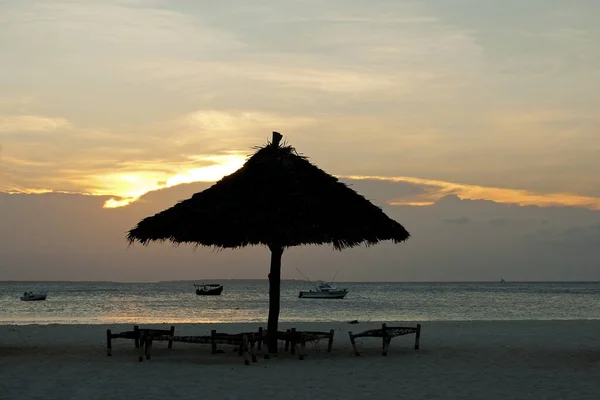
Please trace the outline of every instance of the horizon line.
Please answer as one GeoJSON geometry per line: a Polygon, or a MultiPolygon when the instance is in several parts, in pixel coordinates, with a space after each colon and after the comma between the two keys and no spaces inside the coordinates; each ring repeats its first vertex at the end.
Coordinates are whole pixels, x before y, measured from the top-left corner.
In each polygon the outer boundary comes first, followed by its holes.
{"type": "MultiPolygon", "coordinates": [[[[253,281],[268,282],[268,278],[215,278],[213,279],[196,280],[192,279],[170,280],[146,281],[126,281],[104,280],[0,280],[0,284],[9,283],[106,283],[129,284],[149,284],[172,283],[202,282],[215,281],[253,281]]],[[[455,280],[417,281],[408,280],[404,281],[336,281],[339,283],[372,283],[376,284],[399,283],[426,283],[430,284],[437,283],[600,283],[600,280],[516,280],[512,281],[508,280],[503,282],[498,280],[455,280]]],[[[307,282],[306,280],[300,279],[283,279],[282,277],[281,281],[290,281],[307,282]]]]}

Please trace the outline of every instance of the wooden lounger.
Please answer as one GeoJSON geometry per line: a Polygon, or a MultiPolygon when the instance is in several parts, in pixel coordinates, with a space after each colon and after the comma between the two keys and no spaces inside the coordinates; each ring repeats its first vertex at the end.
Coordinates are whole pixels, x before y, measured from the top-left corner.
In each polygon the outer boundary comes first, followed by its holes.
{"type": "Polygon", "coordinates": [[[421,325],[417,323],[416,327],[387,327],[385,323],[382,325],[382,329],[375,329],[356,334],[353,334],[352,331],[349,331],[350,340],[356,356],[360,355],[356,347],[355,338],[366,337],[371,337],[382,338],[382,355],[387,356],[388,349],[392,338],[414,333],[416,334],[415,341],[415,350],[419,349],[421,325]]]}
{"type": "MultiPolygon", "coordinates": [[[[140,329],[138,325],[135,325],[132,331],[127,331],[113,334],[111,330],[107,329],[106,335],[107,339],[107,355],[112,356],[112,339],[127,339],[134,340],[135,349],[140,347],[140,340],[150,336],[150,337],[167,335],[172,336],[174,335],[175,327],[171,326],[169,330],[163,329],[142,328],[140,329]]],[[[168,348],[172,348],[172,341],[167,339],[163,339],[168,341],[168,348]]]]}
{"type": "Polygon", "coordinates": [[[278,340],[285,340],[284,352],[289,350],[290,354],[295,354],[297,345],[300,344],[300,350],[299,359],[302,361],[307,354],[306,349],[306,342],[316,342],[320,340],[327,339],[328,341],[327,353],[331,353],[335,331],[333,329],[328,332],[308,331],[297,331],[294,327],[284,332],[278,331],[278,340]]]}
{"type": "Polygon", "coordinates": [[[225,344],[238,346],[239,350],[238,354],[244,357],[245,364],[250,366],[250,358],[253,363],[257,362],[257,358],[255,352],[255,346],[260,350],[265,339],[262,328],[259,328],[258,332],[250,332],[233,334],[219,333],[213,329],[210,336],[179,336],[167,335],[155,336],[149,335],[145,337],[144,342],[143,350],[138,360],[143,362],[143,358],[150,359],[152,343],[155,340],[167,340],[170,342],[177,342],[203,344],[211,344],[211,350],[212,354],[217,354],[217,344],[225,344]]]}

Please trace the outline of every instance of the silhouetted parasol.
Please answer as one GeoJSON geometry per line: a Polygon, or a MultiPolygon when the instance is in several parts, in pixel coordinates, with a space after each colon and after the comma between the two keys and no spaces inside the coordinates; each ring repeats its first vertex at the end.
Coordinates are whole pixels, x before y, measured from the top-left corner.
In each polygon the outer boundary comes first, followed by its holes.
{"type": "Polygon", "coordinates": [[[280,307],[281,258],[285,248],[294,246],[332,244],[335,249],[340,250],[364,244],[370,246],[387,239],[399,244],[411,236],[402,225],[386,216],[383,211],[337,179],[312,164],[292,147],[281,143],[282,135],[273,131],[273,141],[258,149],[238,171],[223,178],[208,189],[202,191],[166,210],[144,219],[128,233],[127,239],[131,242],[138,241],[145,245],[152,241],[170,241],[174,243],[187,243],[218,248],[237,248],[252,245],[264,245],[269,247],[271,254],[269,285],[268,348],[271,353],[277,353],[277,329],[280,307]]]}

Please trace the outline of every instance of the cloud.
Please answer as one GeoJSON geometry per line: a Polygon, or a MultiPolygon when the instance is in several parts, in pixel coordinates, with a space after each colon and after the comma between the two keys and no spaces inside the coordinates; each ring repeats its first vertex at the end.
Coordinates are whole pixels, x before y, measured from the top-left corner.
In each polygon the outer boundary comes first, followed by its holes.
{"type": "Polygon", "coordinates": [[[491,219],[487,222],[492,226],[505,226],[508,222],[509,224],[509,220],[505,218],[493,218],[495,219],[491,219]]]}
{"type": "Polygon", "coordinates": [[[600,58],[594,43],[596,6],[586,3],[573,6],[536,0],[518,6],[521,12],[514,14],[512,5],[499,10],[477,0],[466,0],[457,5],[431,0],[368,3],[336,0],[327,7],[314,0],[300,3],[252,4],[239,0],[224,3],[105,0],[77,1],[50,0],[42,2],[25,0],[0,4],[0,75],[12,77],[0,100],[0,114],[10,119],[0,124],[5,161],[0,189],[86,191],[127,197],[178,176],[184,181],[194,179],[196,169],[210,167],[189,157],[208,157],[247,153],[253,145],[264,143],[272,130],[282,130],[291,143],[328,171],[342,176],[407,177],[412,189],[381,200],[399,204],[430,204],[448,193],[520,204],[598,206],[599,145],[596,137],[599,82],[594,68],[600,58]],[[122,177],[138,177],[129,189],[122,177]]]}
{"type": "Polygon", "coordinates": [[[448,218],[444,219],[444,222],[454,224],[462,224],[460,225],[469,224],[471,221],[471,219],[465,216],[462,217],[450,218],[448,218]]]}
{"type": "MultiPolygon", "coordinates": [[[[339,279],[351,281],[423,281],[498,280],[500,275],[510,280],[599,280],[600,276],[598,265],[600,212],[573,207],[548,207],[514,206],[479,200],[461,200],[454,196],[449,196],[431,206],[423,207],[382,205],[385,213],[407,227],[412,235],[410,240],[400,245],[385,243],[372,248],[359,248],[337,253],[327,246],[310,246],[288,249],[285,257],[287,276],[293,275],[296,267],[309,269],[304,272],[311,276],[331,276],[340,268],[339,279]],[[510,225],[510,229],[499,229],[486,223],[471,223],[456,234],[458,227],[446,221],[459,215],[474,222],[500,218],[521,223],[510,225]]],[[[123,234],[142,218],[163,210],[208,187],[210,183],[191,183],[151,192],[126,207],[111,209],[101,208],[107,197],[49,193],[36,195],[9,195],[0,193],[0,221],[11,229],[0,230],[0,251],[3,267],[0,271],[0,279],[99,279],[139,281],[140,273],[148,280],[192,279],[199,274],[209,278],[237,277],[266,278],[265,260],[269,251],[261,247],[215,253],[201,248],[196,251],[190,246],[153,245],[128,247],[123,234]],[[75,224],[63,223],[71,220],[84,222],[75,224]],[[165,271],[164,265],[174,266],[165,271]]],[[[369,198],[379,198],[390,190],[388,181],[373,182],[360,193],[369,198]]],[[[409,185],[399,181],[398,186],[409,185]]]]}
{"type": "Polygon", "coordinates": [[[26,133],[30,132],[37,133],[48,133],[71,127],[70,122],[64,118],[59,118],[45,117],[33,115],[14,115],[4,116],[0,115],[0,134],[26,133]]]}
{"type": "Polygon", "coordinates": [[[425,193],[415,198],[401,199],[389,201],[391,205],[418,204],[432,204],[437,200],[449,194],[454,194],[463,199],[475,200],[480,199],[490,200],[501,203],[522,205],[553,206],[575,206],[588,208],[600,211],[600,198],[566,193],[537,193],[524,190],[481,186],[410,177],[388,177],[366,176],[345,176],[345,178],[355,180],[379,180],[397,182],[406,182],[421,186],[425,189],[425,193]]]}
{"type": "Polygon", "coordinates": [[[227,133],[231,134],[240,132],[251,133],[267,133],[274,127],[278,127],[278,129],[295,129],[302,126],[309,126],[316,123],[314,118],[292,116],[278,115],[274,113],[268,113],[257,111],[232,111],[226,112],[207,109],[190,113],[182,118],[180,124],[183,127],[196,130],[206,134],[222,135],[227,133]]]}
{"type": "Polygon", "coordinates": [[[596,244],[600,245],[600,222],[598,223],[572,227],[565,230],[560,233],[560,236],[563,240],[571,242],[571,241],[581,243],[589,243],[596,244]]]}

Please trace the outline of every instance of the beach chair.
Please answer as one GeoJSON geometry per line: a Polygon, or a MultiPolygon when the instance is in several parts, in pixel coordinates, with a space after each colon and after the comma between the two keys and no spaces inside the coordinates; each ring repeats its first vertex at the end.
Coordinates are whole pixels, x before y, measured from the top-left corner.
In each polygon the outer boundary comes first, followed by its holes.
{"type": "Polygon", "coordinates": [[[371,337],[382,338],[382,356],[387,356],[388,349],[392,339],[396,337],[414,333],[415,335],[415,350],[418,350],[420,345],[420,339],[421,325],[417,323],[416,327],[388,327],[384,322],[381,329],[374,329],[365,331],[361,333],[355,334],[349,331],[350,340],[356,356],[360,355],[357,349],[355,341],[356,338],[365,337],[371,337]]]}
{"type": "MultiPolygon", "coordinates": [[[[157,337],[166,335],[171,337],[174,336],[175,328],[173,325],[168,330],[164,329],[142,328],[135,324],[132,331],[128,331],[117,333],[112,333],[111,329],[107,329],[106,335],[107,341],[107,356],[112,356],[112,339],[128,339],[134,341],[135,348],[140,348],[140,342],[145,343],[147,337],[157,337]]],[[[172,340],[166,339],[162,339],[168,341],[168,349],[172,348],[172,340]]]]}

